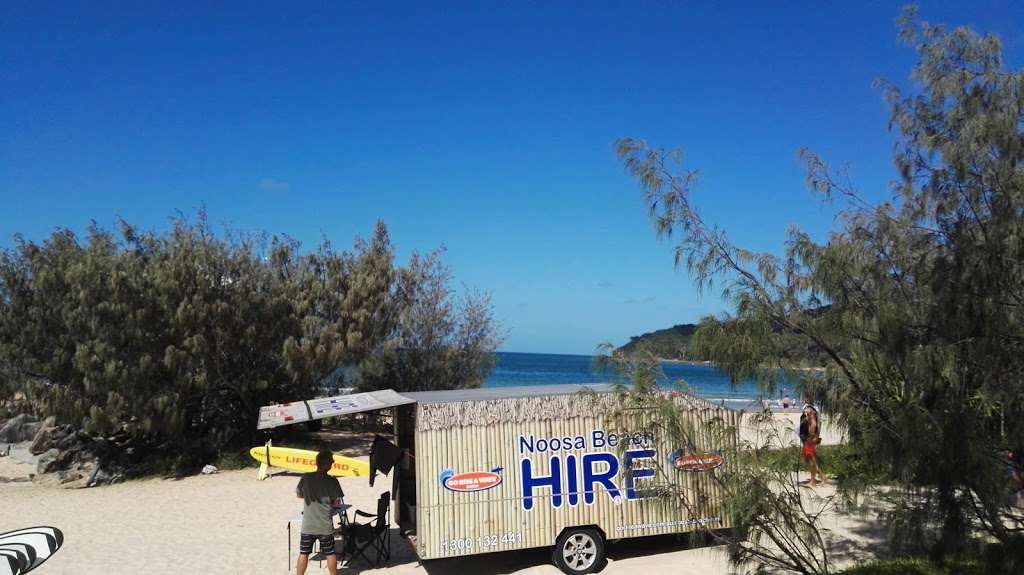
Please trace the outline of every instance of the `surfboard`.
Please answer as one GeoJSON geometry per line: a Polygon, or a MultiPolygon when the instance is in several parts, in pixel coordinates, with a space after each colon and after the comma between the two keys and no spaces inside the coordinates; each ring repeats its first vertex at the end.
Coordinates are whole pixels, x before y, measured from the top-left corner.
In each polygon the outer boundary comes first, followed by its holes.
{"type": "MultiPolygon", "coordinates": [[[[250,454],[256,461],[275,467],[304,472],[316,471],[316,451],[270,446],[258,446],[251,449],[250,454]],[[269,461],[267,456],[269,450],[269,461]]],[[[327,474],[336,477],[361,476],[367,477],[370,473],[369,464],[355,459],[335,454],[332,468],[327,474]]]]}
{"type": "Polygon", "coordinates": [[[0,575],[22,575],[31,571],[40,565],[60,548],[64,540],[63,534],[58,528],[44,526],[24,529],[0,534],[0,575]]]}

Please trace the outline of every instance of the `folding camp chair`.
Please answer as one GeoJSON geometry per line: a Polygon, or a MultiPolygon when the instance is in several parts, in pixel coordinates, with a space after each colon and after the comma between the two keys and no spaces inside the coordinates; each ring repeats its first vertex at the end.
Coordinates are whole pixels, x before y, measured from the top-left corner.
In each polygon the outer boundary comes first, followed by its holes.
{"type": "Polygon", "coordinates": [[[380,568],[382,558],[390,560],[390,521],[389,517],[390,501],[390,492],[384,492],[378,500],[377,511],[376,515],[358,510],[355,511],[355,518],[364,517],[373,521],[365,523],[354,522],[340,529],[345,538],[344,554],[350,556],[347,566],[359,556],[380,568]],[[375,558],[371,559],[369,552],[375,553],[375,558]]]}

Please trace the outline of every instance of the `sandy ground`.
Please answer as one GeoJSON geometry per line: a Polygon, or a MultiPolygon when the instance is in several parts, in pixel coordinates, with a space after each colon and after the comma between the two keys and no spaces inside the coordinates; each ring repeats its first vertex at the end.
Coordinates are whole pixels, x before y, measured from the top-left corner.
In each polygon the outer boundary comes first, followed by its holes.
{"type": "MultiPolygon", "coordinates": [[[[799,408],[792,408],[787,412],[774,411],[774,423],[758,423],[754,421],[760,414],[756,413],[746,413],[741,421],[740,436],[741,440],[760,445],[770,445],[774,447],[794,446],[799,444],[797,429],[799,426],[800,412],[799,408]]],[[[833,445],[845,442],[845,429],[831,422],[828,413],[821,413],[822,422],[821,437],[823,445],[833,445]]]]}
{"type": "MultiPolygon", "coordinates": [[[[0,533],[24,527],[47,525],[60,528],[65,534],[65,546],[33,573],[81,575],[116,573],[221,573],[282,574],[292,572],[298,537],[297,523],[291,532],[292,557],[288,558],[288,532],[283,518],[300,510],[301,503],[293,496],[298,474],[282,471],[266,481],[256,481],[257,468],[177,479],[154,479],[89,489],[65,489],[39,486],[23,481],[9,481],[34,471],[34,466],[18,462],[16,457],[4,457],[0,463],[0,507],[0,533]]],[[[624,540],[608,546],[608,563],[601,573],[639,575],[669,572],[678,574],[723,575],[732,573],[720,548],[687,549],[676,536],[624,540]]],[[[467,573],[482,574],[560,574],[550,561],[550,549],[517,551],[419,563],[407,542],[392,529],[392,558],[379,570],[360,562],[339,572],[354,573],[370,570],[398,574],[441,575],[467,573]]],[[[822,516],[823,525],[838,532],[847,561],[856,561],[876,542],[877,534],[873,524],[853,517],[822,516]]],[[[371,488],[365,478],[342,478],[347,503],[364,510],[372,510],[378,494],[390,488],[390,478],[379,478],[371,488]]],[[[796,413],[778,415],[781,440],[795,440],[796,413]]],[[[830,485],[804,491],[809,500],[834,493],[830,485]]],[[[326,566],[312,562],[308,573],[326,573],[326,566]]],[[[834,431],[825,437],[825,443],[840,441],[842,436],[834,431]]],[[[753,438],[752,429],[745,430],[746,437],[753,438]]]]}

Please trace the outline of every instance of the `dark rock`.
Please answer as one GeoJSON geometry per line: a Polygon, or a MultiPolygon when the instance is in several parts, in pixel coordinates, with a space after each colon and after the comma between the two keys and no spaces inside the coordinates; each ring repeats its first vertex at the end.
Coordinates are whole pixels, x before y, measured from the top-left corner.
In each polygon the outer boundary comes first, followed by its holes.
{"type": "Polygon", "coordinates": [[[78,437],[76,433],[66,433],[61,437],[53,441],[54,446],[59,449],[62,450],[70,449],[78,443],[78,437]]]}
{"type": "Polygon", "coordinates": [[[51,434],[54,428],[50,427],[42,427],[35,435],[29,448],[30,453],[34,455],[39,455],[45,452],[50,448],[51,440],[51,434]]]}
{"type": "MultiPolygon", "coordinates": [[[[82,455],[82,451],[74,451],[62,452],[47,461],[44,467],[40,468],[41,472],[32,481],[40,485],[70,487],[84,487],[91,484],[100,485],[100,481],[109,482],[110,476],[96,473],[97,460],[89,455],[82,455]],[[95,477],[99,475],[99,481],[95,477]]],[[[50,452],[43,456],[48,457],[50,452]]]]}
{"type": "Polygon", "coordinates": [[[113,475],[105,471],[100,465],[98,460],[95,460],[92,470],[85,482],[85,487],[89,487],[108,484],[112,481],[113,475]]]}
{"type": "Polygon", "coordinates": [[[22,428],[23,435],[26,441],[27,440],[34,438],[39,431],[43,427],[43,423],[36,421],[36,422],[24,424],[22,428]]]}
{"type": "Polygon", "coordinates": [[[0,429],[0,443],[16,443],[26,440],[23,428],[26,422],[27,414],[19,414],[6,422],[0,429]]]}

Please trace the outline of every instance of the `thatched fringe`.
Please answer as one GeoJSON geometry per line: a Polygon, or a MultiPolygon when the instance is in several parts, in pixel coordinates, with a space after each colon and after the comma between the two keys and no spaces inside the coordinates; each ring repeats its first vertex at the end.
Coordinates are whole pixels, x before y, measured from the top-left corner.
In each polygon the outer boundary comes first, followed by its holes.
{"type": "MultiPolygon", "coordinates": [[[[563,419],[584,416],[595,416],[612,413],[623,406],[619,395],[612,393],[600,394],[584,394],[515,398],[493,400],[422,404],[418,408],[417,427],[422,430],[448,429],[455,427],[482,426],[503,423],[521,423],[527,421],[563,419]]],[[[673,397],[674,402],[682,408],[694,410],[720,410],[718,406],[696,397],[672,392],[663,392],[664,397],[673,397]]]]}

